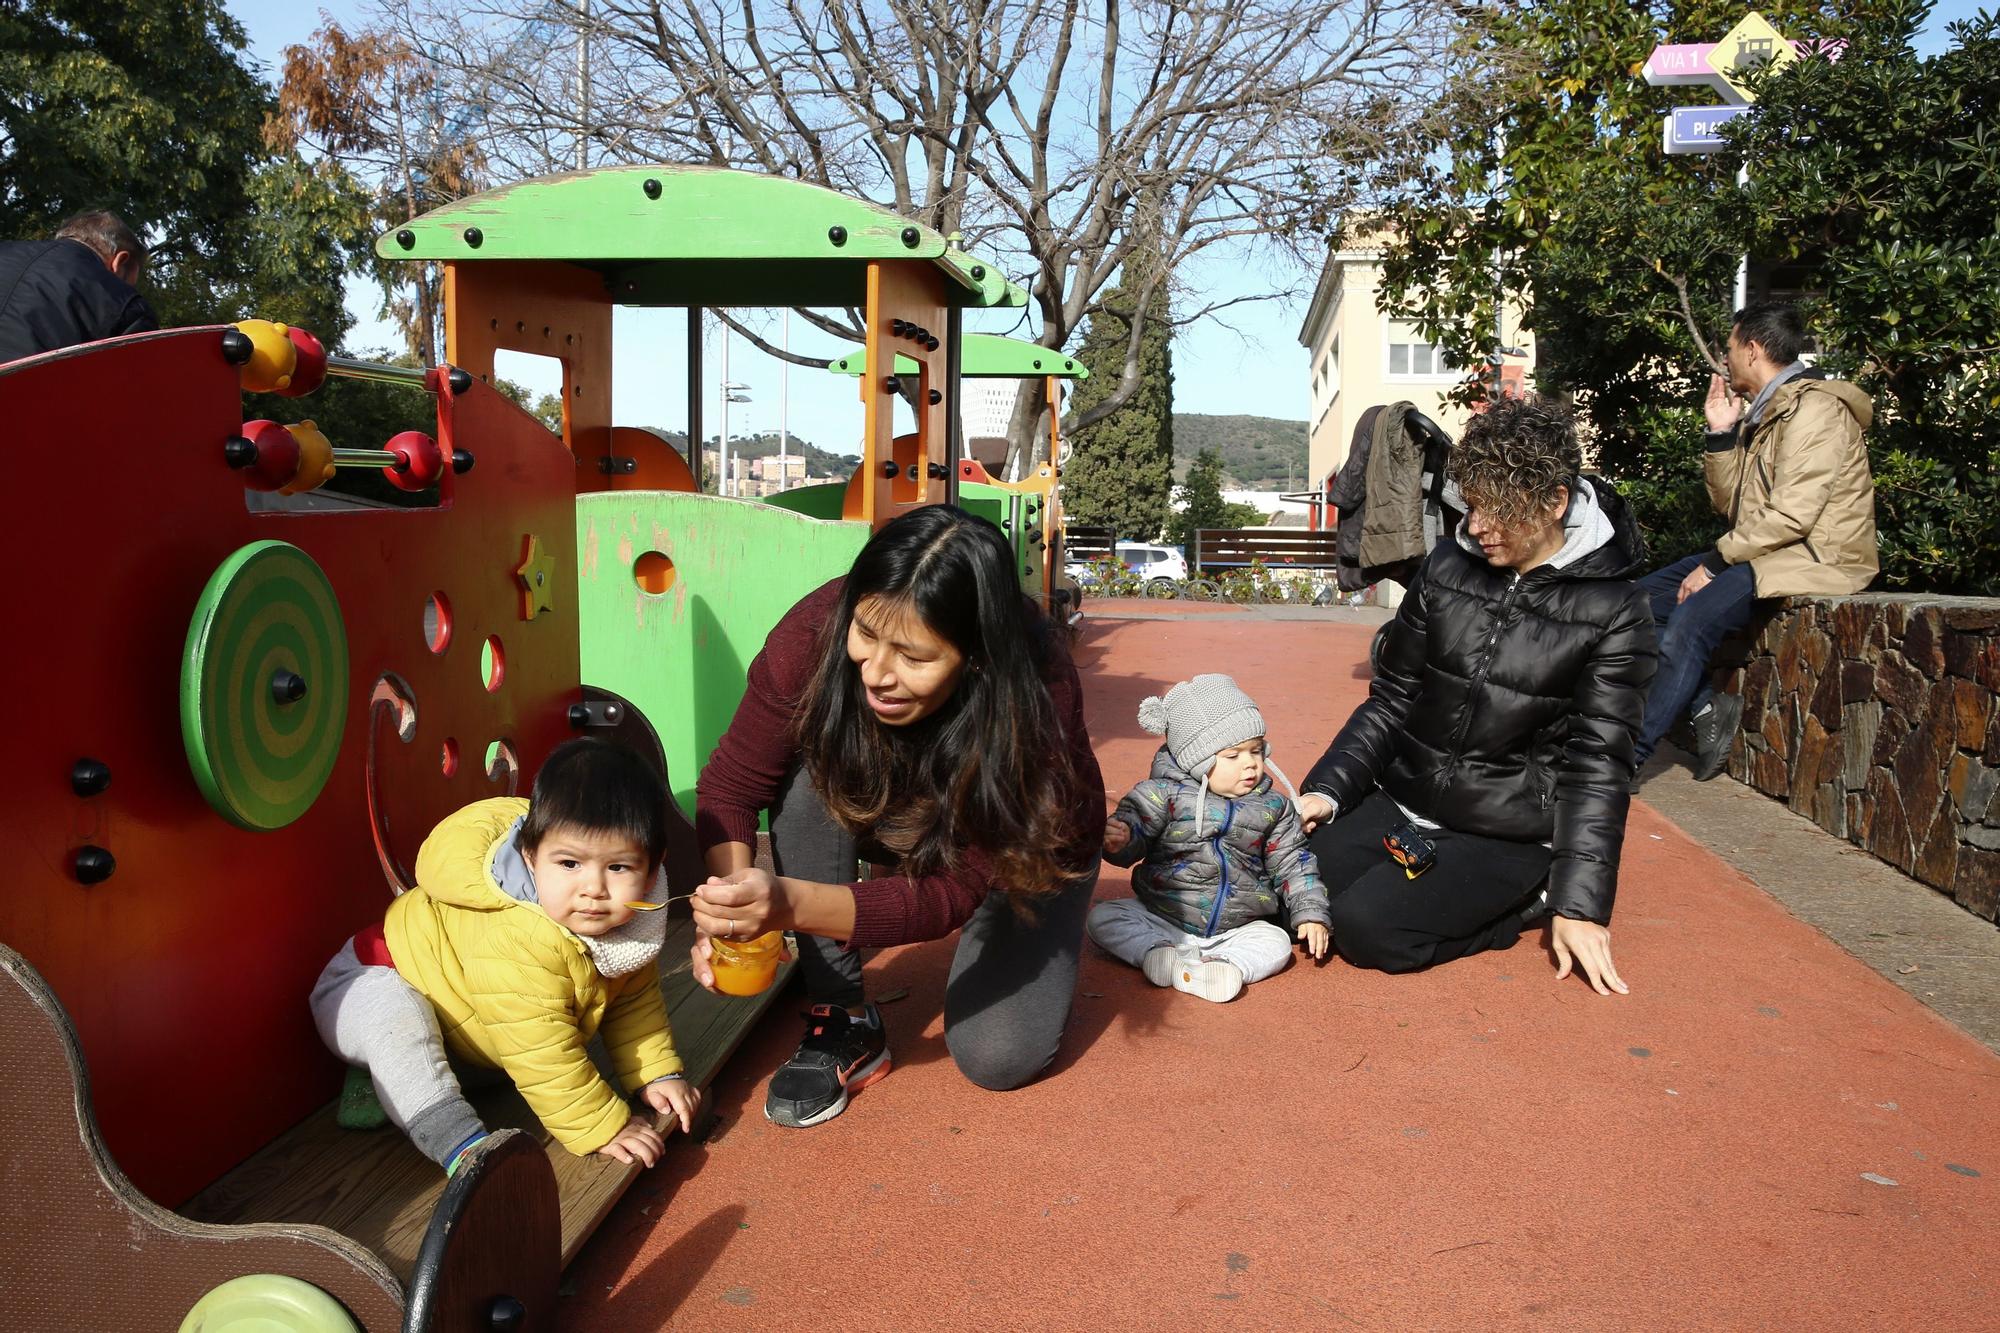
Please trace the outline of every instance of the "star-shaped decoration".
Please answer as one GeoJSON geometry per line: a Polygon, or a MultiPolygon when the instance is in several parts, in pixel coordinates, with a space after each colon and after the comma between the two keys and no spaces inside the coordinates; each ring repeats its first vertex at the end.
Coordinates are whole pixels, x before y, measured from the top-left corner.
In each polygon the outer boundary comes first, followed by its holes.
{"type": "Polygon", "coordinates": [[[522,588],[521,619],[531,620],[544,611],[553,612],[555,560],[533,533],[524,537],[524,559],[514,572],[522,588]]]}

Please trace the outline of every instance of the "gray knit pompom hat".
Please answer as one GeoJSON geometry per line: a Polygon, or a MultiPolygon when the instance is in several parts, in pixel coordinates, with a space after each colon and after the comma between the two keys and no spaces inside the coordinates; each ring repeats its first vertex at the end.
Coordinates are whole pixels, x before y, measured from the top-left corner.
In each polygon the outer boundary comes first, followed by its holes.
{"type": "Polygon", "coordinates": [[[1176,764],[1192,776],[1205,776],[1213,766],[1214,758],[1220,750],[1266,734],[1265,722],[1255,703],[1225,674],[1204,674],[1174,685],[1163,698],[1156,696],[1141,701],[1137,720],[1147,731],[1166,736],[1166,745],[1176,764]]]}

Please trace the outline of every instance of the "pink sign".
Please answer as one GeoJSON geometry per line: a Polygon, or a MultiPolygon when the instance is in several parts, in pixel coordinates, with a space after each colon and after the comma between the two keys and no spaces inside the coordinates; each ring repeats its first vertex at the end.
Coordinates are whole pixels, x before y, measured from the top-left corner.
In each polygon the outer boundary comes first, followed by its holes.
{"type": "Polygon", "coordinates": [[[1653,86],[1717,83],[1717,77],[1708,62],[1709,55],[1716,48],[1716,43],[1657,45],[1651,53],[1644,68],[1644,82],[1653,86]]]}

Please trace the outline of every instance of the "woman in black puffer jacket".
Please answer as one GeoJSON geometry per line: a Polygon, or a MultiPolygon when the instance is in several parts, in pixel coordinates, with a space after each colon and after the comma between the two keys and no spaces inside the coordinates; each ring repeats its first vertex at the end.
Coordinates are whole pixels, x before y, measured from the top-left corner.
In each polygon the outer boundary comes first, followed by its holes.
{"type": "Polygon", "coordinates": [[[1557,403],[1531,398],[1498,402],[1471,421],[1453,452],[1452,472],[1469,510],[1466,520],[1424,562],[1389,631],[1369,694],[1303,784],[1299,807],[1330,894],[1335,948],[1353,964],[1400,973],[1512,943],[1529,922],[1551,911],[1559,979],[1578,965],[1599,993],[1627,990],[1611,962],[1609,931],[1636,739],[1655,662],[1654,629],[1645,595],[1630,581],[1644,554],[1631,514],[1609,487],[1583,479],[1572,416],[1557,403]],[[1409,824],[1435,859],[1414,878],[1384,850],[1384,836],[1409,824]]]}

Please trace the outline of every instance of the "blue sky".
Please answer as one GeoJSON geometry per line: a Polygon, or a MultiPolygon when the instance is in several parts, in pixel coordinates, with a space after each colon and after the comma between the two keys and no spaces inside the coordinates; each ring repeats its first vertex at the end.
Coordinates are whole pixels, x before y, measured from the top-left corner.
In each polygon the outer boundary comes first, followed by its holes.
{"type": "MultiPolygon", "coordinates": [[[[1209,259],[1184,275],[1209,301],[1260,291],[1281,291],[1282,298],[1230,308],[1226,324],[1211,321],[1182,332],[1174,343],[1175,409],[1182,412],[1259,415],[1304,420],[1309,407],[1306,353],[1295,339],[1317,275],[1238,255],[1209,259]]],[[[679,310],[621,310],[614,328],[614,418],[621,424],[683,428],[686,420],[684,315],[679,310]]],[[[793,367],[784,398],[788,428],[822,447],[846,453],[861,431],[861,411],[852,380],[793,367]]],[[[286,45],[304,40],[329,16],[348,27],[365,26],[367,8],[356,0],[332,0],[317,10],[278,0],[227,0],[226,8],[247,28],[251,61],[272,78],[286,45]]],[[[779,429],[782,366],[739,338],[732,345],[729,379],[749,385],[750,402],[731,408],[731,435],[779,429]]],[[[379,297],[371,284],[350,286],[348,305],[359,321],[351,342],[389,346],[395,335],[374,314],[379,297]]],[[[1919,46],[1927,54],[1943,48],[1946,23],[1976,14],[1977,0],[1940,0],[1919,46]]],[[[703,413],[706,433],[716,432],[719,408],[718,333],[711,331],[707,353],[710,389],[703,413]]],[[[523,359],[501,361],[501,373],[541,390],[558,387],[550,370],[523,359]]],[[[794,322],[792,347],[798,351],[823,351],[829,359],[852,348],[794,322]]],[[[967,328],[992,332],[1014,332],[1014,312],[972,312],[967,328]]]]}

